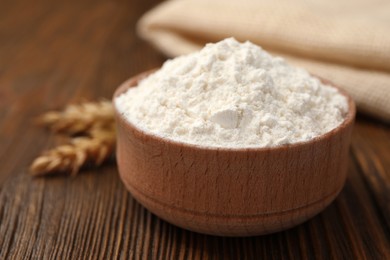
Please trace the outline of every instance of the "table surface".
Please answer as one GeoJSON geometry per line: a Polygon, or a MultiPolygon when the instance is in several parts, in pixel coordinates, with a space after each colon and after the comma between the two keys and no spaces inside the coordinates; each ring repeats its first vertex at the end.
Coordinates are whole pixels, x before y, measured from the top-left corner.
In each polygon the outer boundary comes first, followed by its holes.
{"type": "Polygon", "coordinates": [[[74,178],[62,176],[43,178],[33,178],[28,175],[28,165],[41,151],[51,146],[53,141],[44,130],[36,127],[30,122],[32,118],[49,109],[61,108],[67,103],[88,99],[111,98],[116,87],[127,78],[138,73],[161,65],[165,58],[136,36],[135,25],[141,14],[155,5],[156,1],[134,0],[129,1],[77,0],[60,1],[38,0],[33,2],[25,0],[2,0],[0,11],[0,248],[0,259],[23,259],[28,258],[49,259],[112,258],[185,259],[212,258],[229,259],[278,259],[282,258],[303,259],[318,257],[328,259],[390,259],[390,126],[359,115],[353,134],[350,152],[348,179],[339,197],[323,212],[302,225],[280,233],[248,238],[226,238],[209,236],[182,230],[159,219],[140,206],[125,189],[118,176],[117,168],[113,163],[100,168],[86,171],[74,178]]]}

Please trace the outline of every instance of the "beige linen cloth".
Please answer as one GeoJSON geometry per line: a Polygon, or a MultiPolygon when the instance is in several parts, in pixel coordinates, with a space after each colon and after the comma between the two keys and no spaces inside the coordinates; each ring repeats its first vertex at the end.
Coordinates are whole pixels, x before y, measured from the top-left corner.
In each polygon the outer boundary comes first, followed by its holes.
{"type": "Polygon", "coordinates": [[[141,37],[149,41],[166,55],[172,57],[198,50],[207,42],[214,42],[232,36],[241,41],[249,40],[261,46],[268,51],[284,57],[292,64],[303,67],[314,74],[330,80],[350,93],[357,103],[359,110],[377,117],[390,123],[390,0],[340,0],[336,1],[322,0],[184,0],[171,0],[161,4],[144,15],[138,23],[138,31],[141,37]]]}

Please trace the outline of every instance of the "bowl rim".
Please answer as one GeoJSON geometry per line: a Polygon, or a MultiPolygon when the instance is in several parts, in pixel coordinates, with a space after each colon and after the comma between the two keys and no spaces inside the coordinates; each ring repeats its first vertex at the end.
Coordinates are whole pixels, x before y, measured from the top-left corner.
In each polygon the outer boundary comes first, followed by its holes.
{"type": "Polygon", "coordinates": [[[354,123],[356,112],[356,106],[354,101],[350,95],[345,91],[330,81],[321,77],[312,74],[312,76],[320,80],[320,82],[336,89],[341,94],[347,98],[348,104],[348,110],[343,122],[336,127],[329,131],[313,138],[309,140],[269,147],[237,147],[209,146],[177,141],[177,140],[166,138],[160,135],[145,130],[138,127],[127,119],[124,115],[120,113],[116,106],[115,99],[132,87],[136,87],[138,82],[152,74],[158,70],[158,67],[138,74],[128,79],[119,86],[114,93],[112,101],[116,117],[129,127],[140,136],[146,136],[150,139],[173,146],[177,146],[182,148],[186,148],[222,152],[220,151],[235,152],[247,152],[251,151],[258,152],[262,152],[292,149],[305,146],[310,146],[316,143],[319,143],[333,136],[335,136],[354,123]]]}

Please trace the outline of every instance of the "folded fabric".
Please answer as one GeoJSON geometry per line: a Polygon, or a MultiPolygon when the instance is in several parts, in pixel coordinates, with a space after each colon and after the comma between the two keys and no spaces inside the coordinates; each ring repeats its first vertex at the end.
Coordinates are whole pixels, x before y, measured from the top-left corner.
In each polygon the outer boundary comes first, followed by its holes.
{"type": "Polygon", "coordinates": [[[173,0],[163,3],[144,15],[139,22],[138,31],[141,37],[149,41],[169,57],[185,54],[200,49],[205,43],[218,41],[232,36],[241,41],[249,40],[259,45],[268,51],[286,58],[289,63],[306,68],[311,73],[330,80],[347,91],[355,99],[359,110],[377,117],[390,123],[390,0],[339,0],[336,5],[333,1],[318,0],[173,0]]]}

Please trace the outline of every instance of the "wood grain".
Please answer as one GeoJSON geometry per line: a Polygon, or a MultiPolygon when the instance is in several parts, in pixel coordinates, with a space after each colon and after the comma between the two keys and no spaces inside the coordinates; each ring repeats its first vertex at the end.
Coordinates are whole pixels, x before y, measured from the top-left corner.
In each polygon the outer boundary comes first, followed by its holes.
{"type": "Polygon", "coordinates": [[[0,259],[222,259],[390,259],[390,199],[390,130],[388,126],[364,117],[358,118],[352,137],[352,147],[350,151],[348,177],[346,184],[340,195],[326,210],[309,221],[293,229],[270,235],[247,238],[230,238],[201,235],[178,228],[155,217],[138,204],[126,190],[120,180],[115,165],[108,165],[99,169],[87,171],[73,179],[62,176],[40,179],[31,178],[27,173],[28,166],[32,159],[55,141],[48,139],[47,133],[31,125],[31,119],[46,110],[58,108],[71,101],[103,97],[110,98],[118,85],[131,76],[151,68],[160,66],[164,59],[148,45],[136,37],[134,26],[141,14],[157,3],[155,1],[141,0],[124,1],[84,0],[52,1],[2,0],[0,4],[0,242],[0,259]]]}

